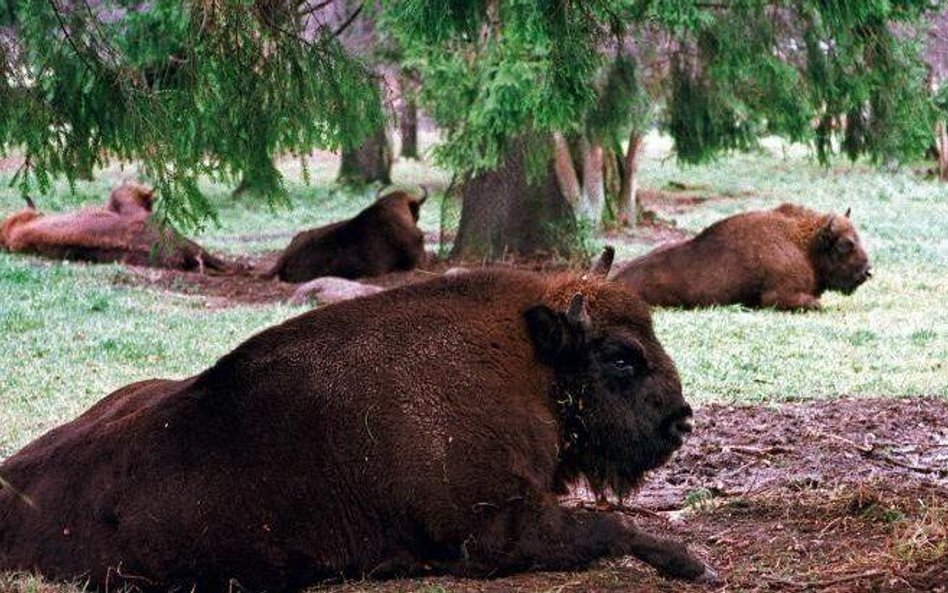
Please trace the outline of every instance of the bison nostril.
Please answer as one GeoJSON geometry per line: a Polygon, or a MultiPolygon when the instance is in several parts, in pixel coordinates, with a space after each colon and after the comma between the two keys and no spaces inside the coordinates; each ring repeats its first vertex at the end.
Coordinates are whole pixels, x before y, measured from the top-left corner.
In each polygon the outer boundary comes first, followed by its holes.
{"type": "Polygon", "coordinates": [[[677,432],[682,435],[692,433],[694,427],[693,420],[690,416],[686,418],[682,418],[675,422],[674,427],[677,432]]]}

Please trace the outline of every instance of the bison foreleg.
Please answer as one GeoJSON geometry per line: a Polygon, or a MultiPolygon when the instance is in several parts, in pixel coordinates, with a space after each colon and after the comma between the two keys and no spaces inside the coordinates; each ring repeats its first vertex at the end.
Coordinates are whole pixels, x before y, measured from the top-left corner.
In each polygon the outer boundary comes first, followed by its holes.
{"type": "Polygon", "coordinates": [[[450,572],[468,574],[500,574],[529,569],[569,570],[583,567],[600,558],[633,555],[668,576],[690,580],[715,581],[718,576],[677,541],[655,537],[639,530],[629,519],[616,514],[569,510],[553,504],[537,511],[499,515],[486,533],[471,537],[462,550],[468,561],[457,566],[448,568],[450,572]]]}
{"type": "Polygon", "coordinates": [[[771,291],[763,294],[761,298],[761,305],[764,307],[772,307],[781,310],[792,311],[821,310],[821,305],[820,300],[816,297],[810,294],[802,292],[792,293],[786,293],[775,291],[771,291]]]}

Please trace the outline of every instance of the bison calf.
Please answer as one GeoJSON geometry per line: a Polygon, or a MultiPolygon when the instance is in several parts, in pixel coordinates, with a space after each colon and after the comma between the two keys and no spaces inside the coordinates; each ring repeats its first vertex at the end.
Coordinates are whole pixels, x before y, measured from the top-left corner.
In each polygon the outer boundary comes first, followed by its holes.
{"type": "Polygon", "coordinates": [[[555,494],[582,477],[597,491],[628,492],[649,470],[665,462],[691,430],[691,416],[674,365],[655,338],[648,308],[629,288],[601,279],[494,271],[441,278],[312,311],[254,336],[201,374],[184,380],[147,380],[117,390],[75,420],[49,432],[0,465],[0,570],[35,570],[52,577],[84,576],[99,586],[132,583],[141,588],[217,591],[231,588],[295,590],[321,579],[347,575],[388,576],[432,571],[483,577],[534,569],[566,570],[583,567],[600,557],[632,554],[671,577],[710,579],[715,574],[678,543],[641,532],[624,516],[560,507],[555,494]]]}
{"type": "Polygon", "coordinates": [[[819,298],[828,289],[850,294],[871,276],[869,260],[847,211],[845,215],[823,214],[792,204],[783,204],[773,210],[745,212],[716,222],[691,239],[667,246],[662,246],[626,265],[615,274],[614,280],[632,286],[647,303],[658,306],[689,307],[734,304],[792,310],[821,308],[819,298]]]}
{"type": "Polygon", "coordinates": [[[74,212],[46,216],[31,206],[6,218],[0,225],[0,246],[12,252],[31,253],[50,258],[88,261],[101,263],[112,262],[186,270],[205,269],[221,272],[233,271],[235,266],[209,253],[196,243],[181,236],[169,228],[164,228],[151,216],[152,190],[137,184],[124,184],[113,191],[104,207],[87,207],[74,212]]]}
{"type": "Polygon", "coordinates": [[[424,236],[417,226],[420,208],[426,199],[427,193],[420,200],[400,190],[383,196],[353,218],[302,232],[296,235],[282,253],[274,266],[263,276],[268,277],[277,276],[285,282],[302,282],[323,276],[334,276],[350,279],[377,275],[400,270],[411,270],[425,259],[424,236]]]}

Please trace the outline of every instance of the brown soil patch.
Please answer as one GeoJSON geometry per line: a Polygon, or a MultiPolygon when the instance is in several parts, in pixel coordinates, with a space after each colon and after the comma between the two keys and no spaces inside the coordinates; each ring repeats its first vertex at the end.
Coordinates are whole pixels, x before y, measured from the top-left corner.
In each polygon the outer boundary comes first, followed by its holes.
{"type": "MultiPolygon", "coordinates": [[[[288,301],[298,285],[260,277],[261,273],[271,268],[280,252],[273,252],[263,256],[242,258],[239,263],[247,268],[245,272],[225,275],[210,274],[164,269],[127,266],[113,278],[115,285],[143,287],[181,294],[205,297],[208,308],[218,308],[240,305],[254,305],[288,301]]],[[[433,253],[429,253],[429,263],[408,272],[395,272],[379,276],[359,279],[358,282],[389,288],[425,281],[441,275],[447,270],[457,267],[476,269],[487,267],[514,268],[535,271],[547,271],[564,270],[570,267],[569,261],[552,261],[548,258],[524,259],[512,259],[487,263],[479,261],[439,261],[433,253]]]]}

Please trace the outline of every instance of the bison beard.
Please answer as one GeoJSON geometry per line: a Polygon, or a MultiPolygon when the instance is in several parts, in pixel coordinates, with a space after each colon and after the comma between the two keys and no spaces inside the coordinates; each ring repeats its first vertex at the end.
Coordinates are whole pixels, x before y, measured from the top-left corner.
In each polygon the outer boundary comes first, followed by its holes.
{"type": "Polygon", "coordinates": [[[99,587],[128,583],[145,589],[220,590],[229,582],[251,590],[295,590],[320,579],[342,575],[379,577],[432,571],[471,576],[491,576],[523,570],[580,568],[603,556],[632,554],[671,576],[706,580],[714,575],[679,543],[639,532],[625,516],[562,508],[554,492],[565,483],[587,474],[597,487],[624,491],[647,471],[665,461],[690,430],[690,414],[673,364],[654,337],[648,308],[627,289],[599,278],[548,277],[508,271],[470,273],[402,288],[316,310],[257,334],[200,375],[180,381],[151,380],[129,385],[106,397],[77,419],[42,436],[0,466],[0,570],[37,570],[50,577],[87,577],[99,587]]]}
{"type": "Polygon", "coordinates": [[[282,281],[298,283],[324,276],[336,276],[347,279],[374,276],[394,271],[414,269],[425,258],[423,233],[417,228],[420,208],[427,198],[427,194],[421,199],[414,198],[405,192],[397,191],[384,196],[353,218],[302,232],[294,237],[271,269],[263,277],[278,276],[282,281]]]}
{"type": "Polygon", "coordinates": [[[658,248],[628,264],[618,271],[613,279],[633,287],[647,303],[655,306],[696,307],[731,304],[792,310],[820,309],[819,297],[828,289],[850,294],[871,276],[868,258],[848,215],[823,214],[792,204],[784,204],[772,210],[747,212],[718,221],[690,240],[658,248]]]}

